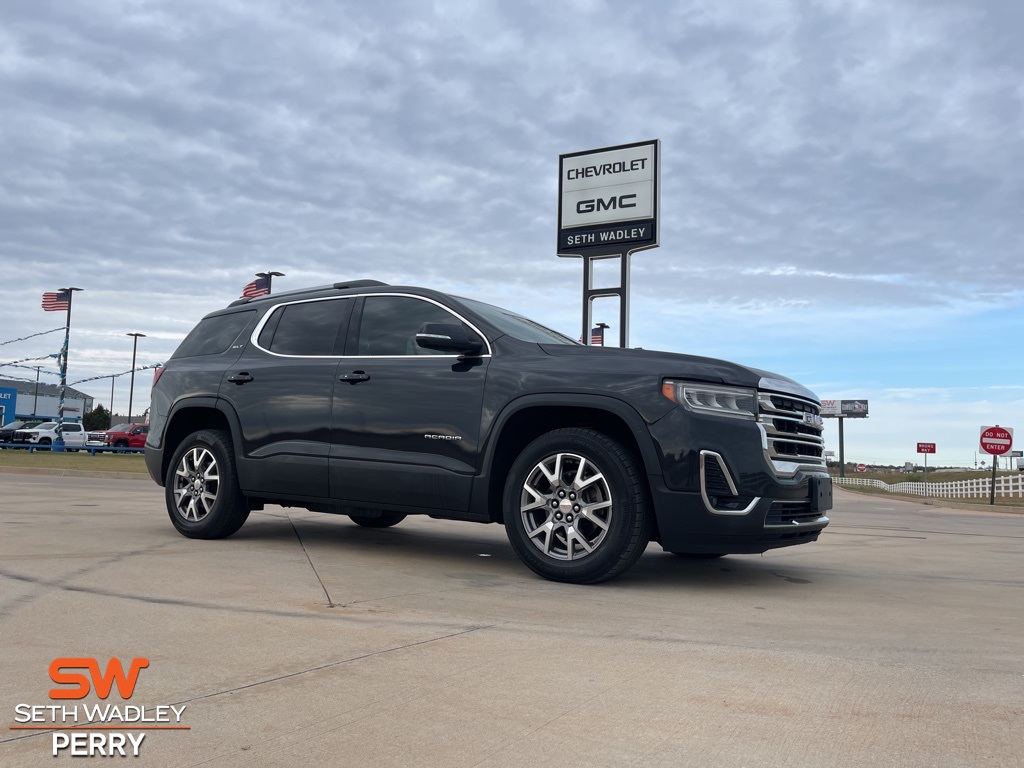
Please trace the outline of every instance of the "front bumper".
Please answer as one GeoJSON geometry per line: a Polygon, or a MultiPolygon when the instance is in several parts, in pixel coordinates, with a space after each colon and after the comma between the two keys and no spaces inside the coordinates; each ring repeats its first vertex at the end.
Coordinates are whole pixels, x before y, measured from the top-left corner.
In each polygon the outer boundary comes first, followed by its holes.
{"type": "MultiPolygon", "coordinates": [[[[661,478],[653,476],[649,478],[658,527],[658,540],[664,549],[671,552],[732,554],[759,553],[772,549],[815,541],[820,533],[829,523],[826,511],[812,503],[810,478],[806,478],[796,494],[790,493],[789,499],[760,497],[750,503],[744,514],[716,514],[709,511],[701,493],[672,490],[666,487],[661,478]]],[[[815,482],[814,486],[831,488],[830,479],[824,478],[815,482]]]]}
{"type": "Polygon", "coordinates": [[[779,461],[766,437],[762,422],[701,415],[679,408],[649,427],[660,454],[663,474],[649,477],[660,542],[667,551],[690,553],[757,553],[816,540],[829,521],[826,513],[832,506],[832,483],[823,465],[815,466],[812,456],[803,461],[779,461]]]}

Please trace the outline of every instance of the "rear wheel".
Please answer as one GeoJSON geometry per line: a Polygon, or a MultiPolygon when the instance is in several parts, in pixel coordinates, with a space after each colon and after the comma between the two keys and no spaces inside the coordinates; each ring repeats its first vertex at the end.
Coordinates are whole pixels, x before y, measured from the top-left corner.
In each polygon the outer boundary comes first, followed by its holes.
{"type": "Polygon", "coordinates": [[[394,513],[383,513],[379,516],[348,515],[353,522],[360,526],[370,528],[387,528],[398,524],[406,518],[406,514],[394,513]]]}
{"type": "Polygon", "coordinates": [[[638,561],[651,537],[651,521],[643,477],[636,459],[622,444],[602,433],[591,429],[567,428],[550,432],[534,440],[520,455],[511,469],[506,485],[503,510],[507,536],[520,558],[534,572],[550,580],[575,583],[596,583],[619,576],[638,561]]]}
{"type": "Polygon", "coordinates": [[[217,430],[200,430],[186,437],[175,452],[170,463],[165,481],[165,501],[171,521],[180,534],[190,538],[207,539],[223,538],[233,534],[243,525],[249,514],[248,502],[240,490],[230,434],[217,430]]]}

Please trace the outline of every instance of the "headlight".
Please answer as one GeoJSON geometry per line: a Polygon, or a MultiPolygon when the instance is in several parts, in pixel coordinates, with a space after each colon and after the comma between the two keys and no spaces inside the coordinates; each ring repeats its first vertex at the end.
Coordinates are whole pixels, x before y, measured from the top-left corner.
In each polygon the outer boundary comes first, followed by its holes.
{"type": "Polygon", "coordinates": [[[701,383],[672,380],[665,380],[662,385],[662,394],[677,404],[698,412],[734,418],[753,420],[757,419],[756,390],[750,389],[710,385],[701,383]]]}

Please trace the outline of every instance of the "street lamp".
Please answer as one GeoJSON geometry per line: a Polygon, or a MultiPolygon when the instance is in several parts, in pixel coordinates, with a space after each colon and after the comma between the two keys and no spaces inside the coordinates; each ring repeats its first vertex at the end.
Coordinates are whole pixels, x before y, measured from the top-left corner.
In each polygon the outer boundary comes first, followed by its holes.
{"type": "Polygon", "coordinates": [[[33,410],[32,418],[35,419],[37,411],[39,386],[40,366],[35,366],[37,373],[36,377],[33,410]]]}
{"type": "Polygon", "coordinates": [[[263,278],[266,280],[267,288],[267,293],[271,294],[272,278],[276,276],[278,277],[285,276],[285,274],[277,271],[269,271],[267,272],[255,273],[257,277],[263,278]]]}
{"type": "Polygon", "coordinates": [[[131,376],[128,415],[128,423],[132,424],[131,417],[133,401],[133,396],[135,372],[137,344],[137,339],[140,337],[145,337],[146,335],[142,333],[128,333],[127,336],[134,337],[133,342],[133,352],[131,376]]]}

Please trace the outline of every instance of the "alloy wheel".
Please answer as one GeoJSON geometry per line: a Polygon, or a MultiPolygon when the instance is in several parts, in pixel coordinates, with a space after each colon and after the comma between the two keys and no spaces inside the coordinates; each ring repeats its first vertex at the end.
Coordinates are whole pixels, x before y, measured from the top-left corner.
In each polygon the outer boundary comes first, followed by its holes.
{"type": "Polygon", "coordinates": [[[534,466],[523,485],[520,503],[520,514],[529,540],[540,552],[551,558],[564,561],[580,560],[594,553],[607,536],[614,509],[612,496],[608,481],[595,463],[584,456],[572,453],[557,453],[544,458],[534,466]]]}
{"type": "Polygon", "coordinates": [[[220,486],[220,471],[214,454],[205,447],[197,446],[185,452],[182,456],[175,471],[174,490],[175,507],[180,516],[189,522],[198,522],[209,515],[216,501],[220,486]]]}

